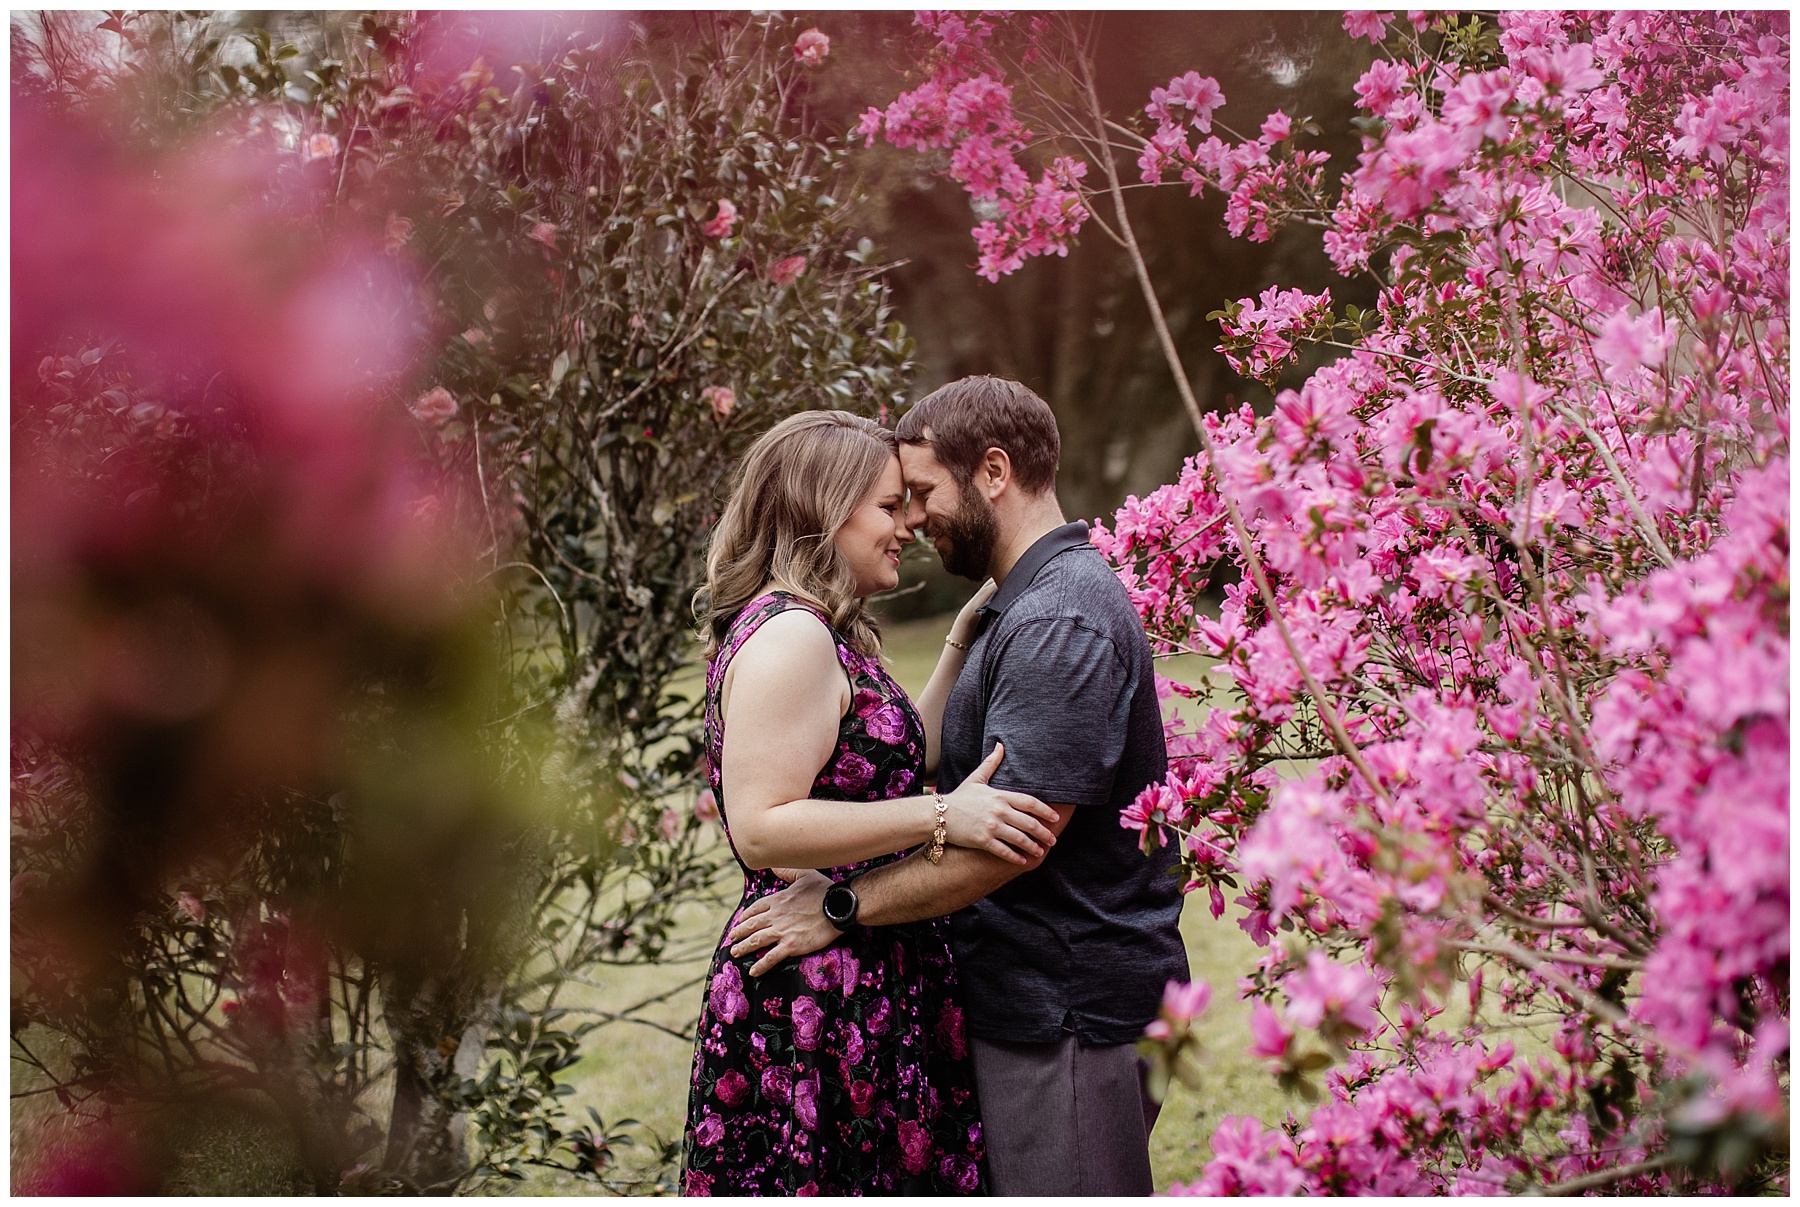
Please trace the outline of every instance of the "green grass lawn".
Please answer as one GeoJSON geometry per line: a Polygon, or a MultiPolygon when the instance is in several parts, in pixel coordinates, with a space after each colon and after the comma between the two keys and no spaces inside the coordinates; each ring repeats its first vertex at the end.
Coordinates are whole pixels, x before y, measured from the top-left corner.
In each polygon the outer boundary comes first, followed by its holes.
{"type": "MultiPolygon", "coordinates": [[[[1190,896],[1182,921],[1193,975],[1214,985],[1213,1004],[1198,1027],[1206,1048],[1206,1075],[1201,1090],[1173,1086],[1152,1138],[1152,1165],[1157,1187],[1193,1179],[1209,1156],[1211,1133],[1223,1116],[1249,1114],[1273,1124],[1287,1112],[1288,1102],[1256,1060],[1247,1055],[1249,1006],[1236,1000],[1235,981],[1252,967],[1258,950],[1230,919],[1213,920],[1203,895],[1190,896]]],[[[566,1074],[578,1113],[590,1105],[610,1122],[623,1116],[638,1119],[665,1137],[679,1134],[685,1109],[691,1043],[648,1027],[617,1023],[596,1034],[589,1054],[566,1074]]],[[[888,626],[885,645],[893,674],[911,693],[921,690],[936,661],[950,617],[888,626]]],[[[705,964],[698,958],[686,962],[618,970],[583,1003],[612,1009],[674,989],[701,976],[705,964]]],[[[704,953],[724,926],[724,913],[696,905],[685,912],[679,937],[704,953]]],[[[699,1007],[701,989],[696,982],[643,1015],[678,1031],[690,1024],[699,1007]]],[[[581,1186],[570,1179],[539,1176],[523,1187],[529,1193],[581,1193],[581,1186]]],[[[1189,683],[1209,669],[1198,659],[1182,659],[1159,667],[1165,673],[1189,683]]]]}
{"type": "MultiPolygon", "coordinates": [[[[563,1074],[576,1120],[585,1123],[590,1107],[610,1125],[633,1118],[664,1139],[678,1139],[685,1111],[691,1042],[686,1036],[699,1009],[702,977],[730,909],[697,900],[681,908],[669,950],[676,958],[654,966],[622,966],[597,969],[590,985],[568,987],[561,1004],[611,1012],[666,994],[636,1015],[647,1024],[613,1023],[590,1035],[584,1059],[563,1074]]],[[[1158,1188],[1194,1178],[1209,1155],[1212,1130],[1226,1114],[1251,1114],[1273,1124],[1288,1106],[1268,1075],[1247,1055],[1249,1006],[1235,1000],[1235,981],[1253,965],[1257,950],[1231,920],[1214,921],[1199,894],[1190,897],[1181,922],[1194,976],[1214,985],[1213,1004],[1198,1026],[1206,1049],[1206,1076],[1199,1091],[1174,1085],[1152,1138],[1152,1166],[1158,1188]]],[[[241,1120],[187,1136],[189,1152],[175,1183],[191,1192],[281,1193],[293,1189],[293,1155],[269,1136],[244,1134],[241,1120]]],[[[885,641],[894,676],[911,692],[921,690],[935,664],[950,617],[889,626],[885,641]]],[[[12,1119],[14,1169],[36,1142],[35,1122],[54,1111],[47,1098],[17,1101],[12,1119]]],[[[592,1185],[551,1171],[536,1171],[512,1189],[524,1194],[592,1194],[592,1185]]],[[[618,1170],[641,1176],[640,1190],[657,1189],[654,1153],[646,1146],[621,1150],[618,1170]]],[[[1200,659],[1186,658],[1162,665],[1162,672],[1192,683],[1210,670],[1200,659]]],[[[740,885],[735,867],[721,873],[733,901],[740,885]]],[[[32,1088],[15,1061],[13,1091],[32,1088]]],[[[723,846],[722,830],[712,840],[723,846]]]]}

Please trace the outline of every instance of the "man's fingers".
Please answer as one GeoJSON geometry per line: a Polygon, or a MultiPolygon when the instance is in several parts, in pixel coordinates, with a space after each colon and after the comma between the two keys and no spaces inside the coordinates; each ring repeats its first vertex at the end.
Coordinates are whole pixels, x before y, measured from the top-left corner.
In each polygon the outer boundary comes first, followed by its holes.
{"type": "Polygon", "coordinates": [[[765,908],[757,908],[745,912],[731,928],[729,936],[733,941],[761,929],[769,923],[765,908]]]}
{"type": "Polygon", "coordinates": [[[777,941],[779,937],[773,927],[765,927],[741,936],[733,936],[733,944],[729,952],[735,957],[759,949],[777,941]]]}
{"type": "Polygon", "coordinates": [[[777,967],[787,958],[784,947],[778,944],[760,957],[756,963],[751,966],[750,973],[754,976],[761,976],[777,967]]]}

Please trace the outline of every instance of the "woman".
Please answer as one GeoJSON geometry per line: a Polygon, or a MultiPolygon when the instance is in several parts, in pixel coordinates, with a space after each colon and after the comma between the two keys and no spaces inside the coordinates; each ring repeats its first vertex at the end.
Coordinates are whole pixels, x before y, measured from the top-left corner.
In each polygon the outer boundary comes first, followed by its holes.
{"type": "MultiPolygon", "coordinates": [[[[854,415],[820,410],[785,419],[754,445],[714,537],[700,604],[709,654],[704,718],[710,782],[745,879],[743,906],[782,887],[810,867],[838,880],[897,858],[921,844],[973,846],[1022,864],[1052,845],[1054,812],[1031,797],[987,786],[1001,750],[951,794],[918,794],[934,756],[943,707],[963,654],[951,643],[917,710],[880,664],[878,632],[863,606],[867,596],[896,587],[900,548],[913,538],[904,523],[906,497],[892,433],[854,415]]],[[[878,929],[848,924],[840,941],[753,978],[754,953],[733,958],[725,940],[714,957],[699,1027],[686,1130],[684,1189],[689,1194],[973,1193],[986,1189],[980,1124],[944,920],[878,929]]],[[[974,609],[964,609],[951,640],[969,643],[974,609]]]]}

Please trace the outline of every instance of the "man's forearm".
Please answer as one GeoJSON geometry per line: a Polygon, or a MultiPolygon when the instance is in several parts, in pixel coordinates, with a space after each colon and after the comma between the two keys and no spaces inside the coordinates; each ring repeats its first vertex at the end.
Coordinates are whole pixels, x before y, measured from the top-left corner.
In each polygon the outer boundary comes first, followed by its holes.
{"type": "Polygon", "coordinates": [[[948,847],[940,863],[932,866],[919,851],[901,861],[879,868],[855,879],[858,903],[857,921],[871,925],[891,925],[947,915],[971,904],[1028,870],[982,851],[958,847],[948,847]]]}

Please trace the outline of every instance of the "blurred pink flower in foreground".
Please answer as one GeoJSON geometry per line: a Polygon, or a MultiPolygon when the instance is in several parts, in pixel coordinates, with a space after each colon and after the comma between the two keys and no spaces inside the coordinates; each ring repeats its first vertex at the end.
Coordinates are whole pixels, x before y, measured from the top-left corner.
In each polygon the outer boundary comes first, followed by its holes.
{"type": "Polygon", "coordinates": [[[1306,970],[1291,977],[1284,983],[1289,999],[1289,1013],[1295,1023],[1305,1027],[1317,1027],[1332,1018],[1353,1029],[1371,1033],[1381,1024],[1376,1012],[1381,988],[1366,971],[1334,962],[1322,952],[1314,951],[1309,953],[1306,970]]]}
{"type": "Polygon", "coordinates": [[[1279,1015],[1268,1003],[1258,1001],[1253,1009],[1250,1025],[1252,1043],[1249,1050],[1252,1055],[1274,1059],[1285,1059],[1295,1034],[1283,1022],[1279,1015]]]}
{"type": "Polygon", "coordinates": [[[721,420],[732,413],[736,403],[734,391],[728,386],[708,386],[701,392],[700,400],[711,408],[721,420]]]}
{"type": "Polygon", "coordinates": [[[1187,983],[1170,980],[1166,985],[1158,1018],[1147,1024],[1144,1035],[1151,1040],[1168,1041],[1179,1031],[1185,1034],[1193,1019],[1205,1011],[1210,1002],[1212,989],[1206,981],[1187,983]]]}
{"type": "Polygon", "coordinates": [[[541,222],[534,225],[528,237],[532,240],[541,244],[552,251],[557,250],[557,244],[558,228],[555,224],[547,222],[541,222]]]}
{"type": "Polygon", "coordinates": [[[730,235],[737,220],[738,214],[737,208],[730,200],[722,199],[718,202],[717,214],[702,227],[703,234],[710,238],[721,239],[730,235]]]}
{"type": "Polygon", "coordinates": [[[780,260],[771,266],[768,277],[777,285],[786,285],[794,281],[803,273],[809,262],[808,257],[804,255],[795,255],[780,260]]]}
{"type": "Polygon", "coordinates": [[[794,47],[794,52],[796,57],[809,65],[818,65],[829,53],[830,37],[816,28],[809,28],[797,37],[794,47]]]}
{"type": "Polygon", "coordinates": [[[1210,1002],[1211,985],[1204,981],[1185,983],[1171,981],[1166,985],[1162,1005],[1167,1014],[1183,1021],[1189,1021],[1205,1011],[1210,1002]]]}
{"type": "Polygon", "coordinates": [[[338,140],[331,134],[320,132],[311,136],[305,146],[305,156],[308,161],[333,158],[337,155],[339,148],[338,140]]]}

